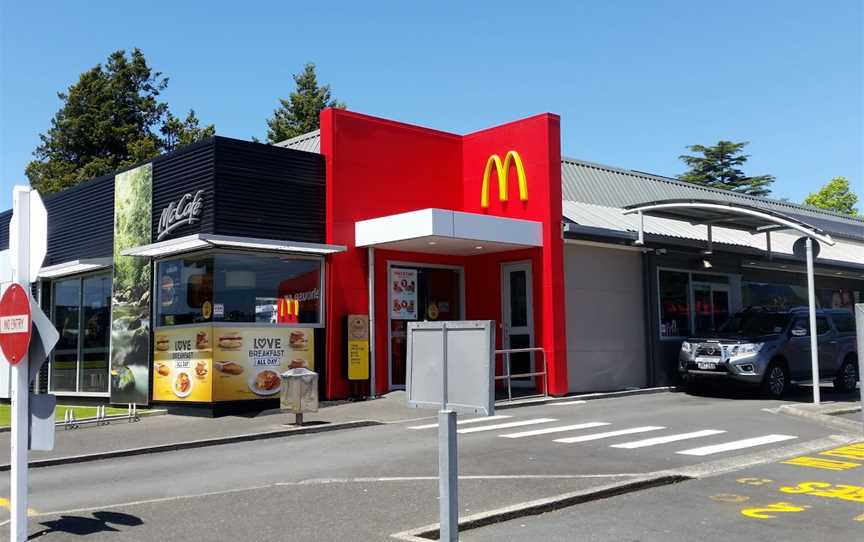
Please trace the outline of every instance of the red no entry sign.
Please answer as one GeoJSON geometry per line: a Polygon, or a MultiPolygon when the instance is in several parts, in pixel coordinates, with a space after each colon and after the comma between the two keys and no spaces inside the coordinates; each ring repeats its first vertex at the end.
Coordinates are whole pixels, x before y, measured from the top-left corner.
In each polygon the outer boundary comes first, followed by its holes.
{"type": "Polygon", "coordinates": [[[10,364],[16,365],[27,354],[31,335],[31,314],[29,298],[26,291],[18,283],[12,283],[5,291],[0,299],[0,348],[10,364]]]}

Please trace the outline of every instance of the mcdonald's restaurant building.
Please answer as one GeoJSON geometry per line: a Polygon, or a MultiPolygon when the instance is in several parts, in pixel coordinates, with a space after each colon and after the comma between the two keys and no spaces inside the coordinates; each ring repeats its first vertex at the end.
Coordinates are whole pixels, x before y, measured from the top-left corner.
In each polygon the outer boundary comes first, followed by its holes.
{"type": "MultiPolygon", "coordinates": [[[[711,258],[704,256],[705,228],[657,218],[645,222],[645,243],[637,246],[634,221],[621,213],[625,206],[666,197],[731,201],[762,205],[816,223],[839,241],[817,260],[817,291],[821,306],[848,306],[864,296],[864,222],[793,205],[689,185],[665,178],[561,157],[559,116],[546,113],[463,136],[346,111],[325,109],[319,130],[273,146],[215,137],[45,198],[49,216],[49,250],[38,287],[40,299],[62,336],[36,385],[55,394],[118,403],[161,404],[176,410],[210,414],[272,407],[280,389],[278,373],[295,366],[318,371],[321,396],[331,399],[382,393],[405,386],[407,323],[415,320],[494,319],[498,349],[538,348],[510,356],[510,373],[543,373],[514,381],[514,385],[555,395],[675,384],[678,346],[685,336],[717,325],[730,312],[752,304],[799,305],[805,276],[783,233],[774,234],[774,253],[768,257],[753,235],[716,228],[711,258]]],[[[8,214],[0,218],[0,227],[8,228],[8,214]]],[[[0,231],[0,243],[7,243],[8,231],[0,231]]]]}

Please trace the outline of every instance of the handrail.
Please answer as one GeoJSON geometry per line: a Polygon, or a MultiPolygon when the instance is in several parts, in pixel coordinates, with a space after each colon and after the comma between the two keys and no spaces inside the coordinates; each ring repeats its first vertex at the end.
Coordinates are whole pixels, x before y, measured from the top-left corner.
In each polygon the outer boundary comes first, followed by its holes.
{"type": "Polygon", "coordinates": [[[547,356],[544,348],[540,347],[530,347],[528,348],[516,348],[495,350],[495,355],[504,355],[505,359],[504,368],[506,372],[504,375],[494,377],[494,381],[507,379],[508,402],[512,402],[512,378],[522,378],[538,376],[543,376],[543,397],[548,396],[547,356]],[[542,355],[543,370],[539,372],[532,372],[516,374],[511,374],[510,359],[510,355],[516,353],[532,353],[541,351],[542,355]]]}

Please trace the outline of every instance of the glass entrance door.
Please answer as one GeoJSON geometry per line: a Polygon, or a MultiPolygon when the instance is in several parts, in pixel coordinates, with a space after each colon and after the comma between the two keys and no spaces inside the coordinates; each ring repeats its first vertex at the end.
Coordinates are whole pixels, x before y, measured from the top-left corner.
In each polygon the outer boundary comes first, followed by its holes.
{"type": "Polygon", "coordinates": [[[390,389],[404,389],[406,380],[407,324],[411,321],[434,321],[457,320],[463,318],[461,287],[462,273],[460,269],[439,267],[399,266],[390,266],[388,285],[388,309],[390,348],[390,389]]]}
{"type": "MultiPolygon", "coordinates": [[[[502,347],[506,349],[527,348],[534,346],[532,279],[531,261],[525,262],[507,263],[502,265],[502,347]]],[[[510,374],[520,374],[532,372],[534,355],[531,353],[510,354],[510,374]]],[[[534,377],[525,378],[512,380],[512,385],[528,387],[534,385],[534,377]]]]}

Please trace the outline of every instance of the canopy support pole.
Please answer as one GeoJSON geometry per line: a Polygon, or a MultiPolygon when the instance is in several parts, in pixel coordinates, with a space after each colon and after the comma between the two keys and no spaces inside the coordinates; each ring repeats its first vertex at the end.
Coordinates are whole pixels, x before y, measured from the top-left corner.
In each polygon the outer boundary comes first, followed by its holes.
{"type": "Polygon", "coordinates": [[[634,244],[641,246],[644,245],[644,216],[641,210],[638,214],[639,224],[638,233],[638,237],[634,244]]]}
{"type": "Polygon", "coordinates": [[[772,260],[773,256],[772,254],[771,233],[770,231],[766,231],[766,248],[767,256],[768,260],[772,260]]]}
{"type": "Polygon", "coordinates": [[[369,355],[370,397],[377,397],[376,380],[376,359],[375,350],[376,341],[375,330],[376,326],[375,313],[375,256],[374,247],[368,247],[368,304],[369,316],[368,320],[369,324],[369,355]]]}
{"type": "Polygon", "coordinates": [[[820,388],[818,346],[817,327],[816,318],[813,249],[813,240],[809,235],[806,239],[806,257],[808,289],[809,318],[810,326],[810,342],[811,364],[813,387],[813,404],[820,404],[820,388]]]}

